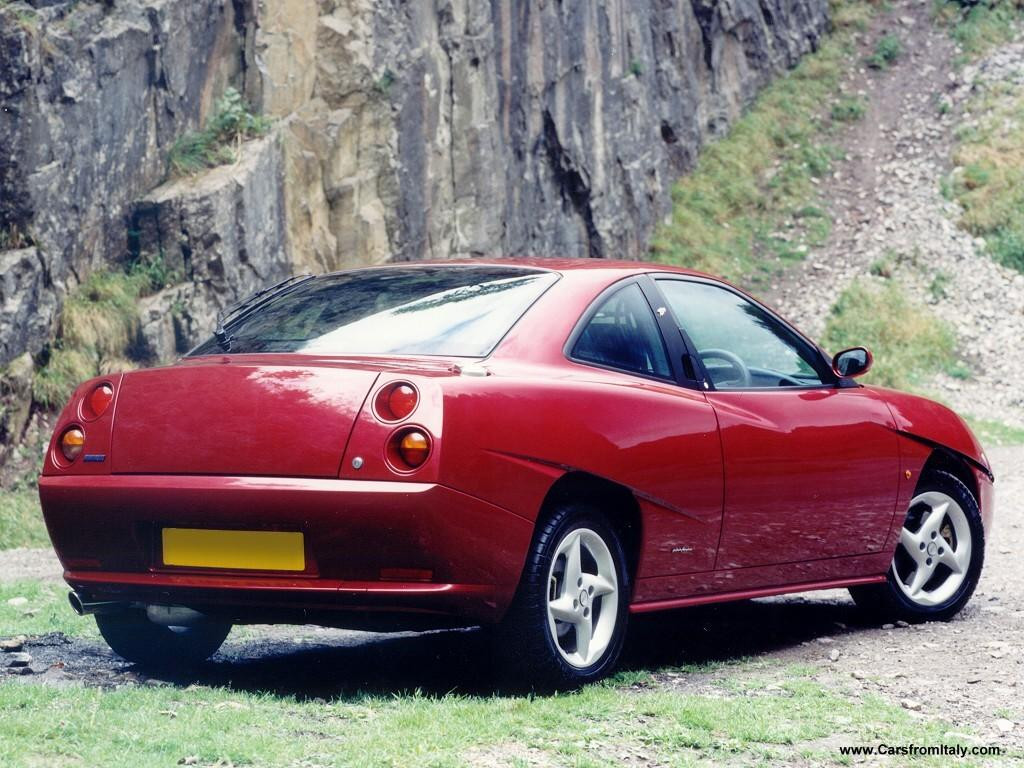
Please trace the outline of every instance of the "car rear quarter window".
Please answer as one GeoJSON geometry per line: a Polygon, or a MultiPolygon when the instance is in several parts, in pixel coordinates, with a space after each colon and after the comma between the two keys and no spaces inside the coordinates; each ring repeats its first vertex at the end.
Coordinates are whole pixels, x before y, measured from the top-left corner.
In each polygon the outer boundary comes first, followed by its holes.
{"type": "Polygon", "coordinates": [[[576,360],[643,375],[672,380],[672,372],[665,346],[654,315],[640,287],[635,283],[631,283],[604,299],[587,321],[572,349],[571,356],[576,360]]]}
{"type": "Polygon", "coordinates": [[[226,321],[224,329],[229,339],[228,350],[213,337],[195,349],[190,355],[294,352],[321,355],[429,355],[485,358],[526,311],[558,278],[558,274],[543,270],[495,266],[394,267],[338,273],[307,280],[226,321]]]}

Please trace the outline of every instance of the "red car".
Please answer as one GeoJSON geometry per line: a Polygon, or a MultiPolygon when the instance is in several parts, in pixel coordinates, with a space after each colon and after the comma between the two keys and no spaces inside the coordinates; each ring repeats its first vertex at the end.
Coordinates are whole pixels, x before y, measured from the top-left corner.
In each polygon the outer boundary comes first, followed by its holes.
{"type": "Polygon", "coordinates": [[[311,623],[350,628],[398,629],[489,624],[502,658],[529,681],[569,686],[601,677],[616,665],[630,614],[813,589],[848,587],[859,605],[907,621],[950,618],[966,604],[978,580],[993,503],[993,477],[983,450],[964,422],[942,404],[853,382],[873,361],[864,347],[830,357],[766,306],[721,280],[680,269],[633,263],[539,260],[399,265],[292,279],[256,295],[223,316],[213,336],[173,366],[100,377],[78,387],[57,425],[39,485],[44,514],[78,613],[93,614],[110,647],[128,660],[153,665],[206,658],[218,648],[234,623],[311,623]]]}

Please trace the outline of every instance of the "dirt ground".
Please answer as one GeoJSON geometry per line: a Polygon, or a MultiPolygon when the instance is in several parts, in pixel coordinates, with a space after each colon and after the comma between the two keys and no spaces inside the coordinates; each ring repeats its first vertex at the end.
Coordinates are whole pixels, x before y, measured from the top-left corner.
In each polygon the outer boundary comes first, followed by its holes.
{"type": "MultiPolygon", "coordinates": [[[[714,694],[716,678],[773,680],[794,664],[812,666],[820,683],[853,693],[869,691],[908,709],[914,717],[940,718],[952,724],[952,732],[970,731],[980,743],[1024,746],[1024,565],[1019,553],[1024,551],[1024,447],[991,449],[999,497],[995,525],[987,546],[985,571],[973,600],[955,621],[909,626],[867,624],[844,591],[810,593],[687,610],[634,619],[624,667],[652,671],[670,665],[751,660],[755,663],[728,664],[710,673],[656,673],[656,685],[714,694]]],[[[220,653],[196,673],[186,677],[150,677],[114,656],[102,642],[53,634],[28,639],[23,649],[31,655],[33,674],[17,678],[27,684],[62,685],[77,682],[100,686],[221,684],[241,690],[268,691],[305,698],[330,698],[359,690],[387,692],[416,689],[432,692],[493,692],[494,681],[479,672],[488,668],[486,644],[478,630],[389,635],[305,627],[246,627],[235,630],[220,653]]],[[[36,578],[59,579],[59,565],[47,550],[19,550],[0,554],[0,581],[24,580],[29,572],[36,578]]]]}

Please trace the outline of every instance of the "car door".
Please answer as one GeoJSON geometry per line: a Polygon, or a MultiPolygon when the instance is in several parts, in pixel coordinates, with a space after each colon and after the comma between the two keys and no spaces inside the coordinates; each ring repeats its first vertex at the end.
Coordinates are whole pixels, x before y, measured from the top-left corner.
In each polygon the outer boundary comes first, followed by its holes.
{"type": "MultiPolygon", "coordinates": [[[[663,308],[656,314],[650,305],[649,294],[654,284],[631,277],[614,285],[596,299],[566,343],[566,356],[578,366],[571,385],[564,388],[578,406],[558,405],[565,433],[577,440],[584,436],[586,450],[577,452],[578,468],[629,487],[640,506],[643,519],[638,581],[661,576],[713,570],[720,536],[722,515],[722,459],[716,417],[691,369],[688,377],[682,364],[680,335],[663,308]]],[[[660,595],[656,590],[643,593],[660,595]]]]}
{"type": "Polygon", "coordinates": [[[894,514],[899,472],[898,442],[889,409],[866,390],[838,379],[821,351],[766,308],[731,287],[707,279],[658,276],[656,283],[698,362],[708,397],[719,419],[725,474],[724,517],[716,569],[729,569],[867,554],[880,550],[894,514]]]}

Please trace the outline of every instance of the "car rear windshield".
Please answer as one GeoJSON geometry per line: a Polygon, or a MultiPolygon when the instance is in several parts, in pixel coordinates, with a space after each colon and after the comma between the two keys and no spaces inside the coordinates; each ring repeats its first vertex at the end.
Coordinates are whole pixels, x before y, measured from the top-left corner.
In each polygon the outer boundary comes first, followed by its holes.
{"type": "Polygon", "coordinates": [[[376,268],[328,275],[294,283],[224,323],[228,344],[211,337],[189,355],[295,352],[322,355],[430,355],[485,358],[527,309],[559,278],[554,272],[497,266],[450,266],[376,268]]]}

